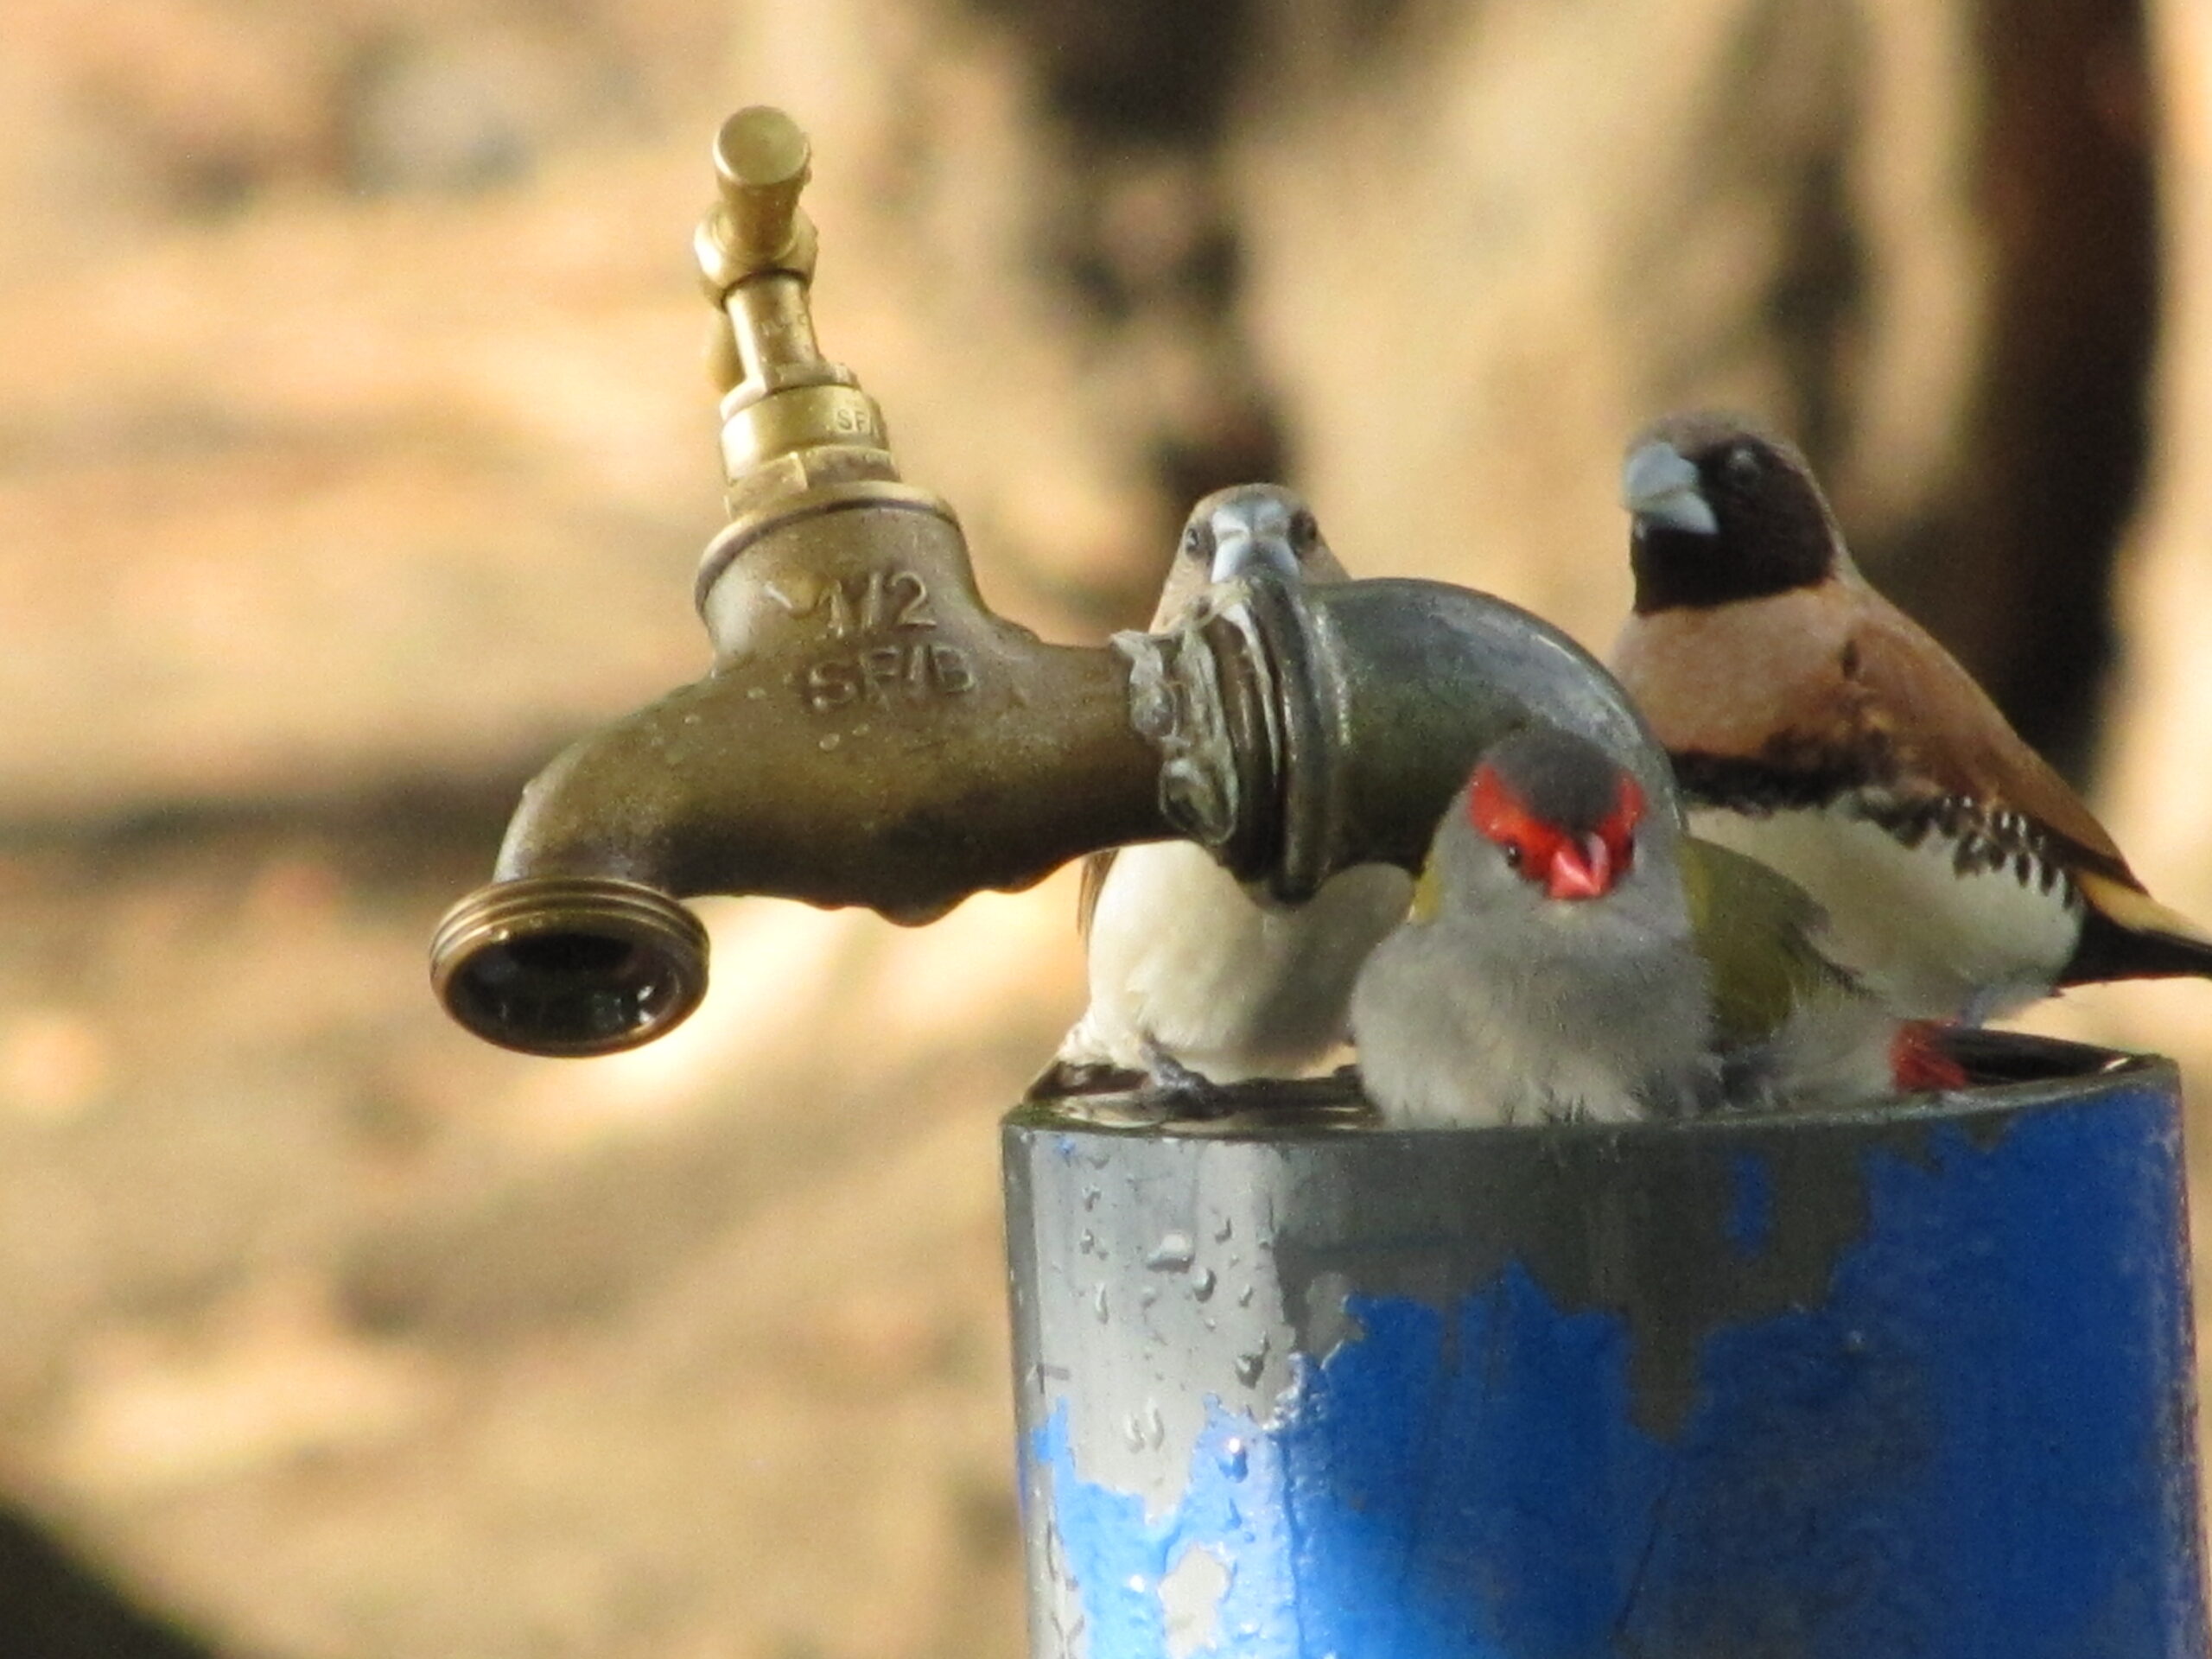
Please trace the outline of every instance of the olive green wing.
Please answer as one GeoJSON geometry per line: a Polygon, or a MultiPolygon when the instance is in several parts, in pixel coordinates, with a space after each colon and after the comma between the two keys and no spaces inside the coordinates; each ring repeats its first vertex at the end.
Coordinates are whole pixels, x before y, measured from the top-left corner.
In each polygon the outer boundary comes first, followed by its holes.
{"type": "Polygon", "coordinates": [[[1816,942],[1827,918],[1819,904],[1789,879],[1754,859],[1690,836],[1682,842],[1680,862],[1697,949],[1709,972],[1713,999],[1716,1034],[1725,1048],[1757,1043],[1774,1035],[1798,1006],[1821,995],[1855,992],[1855,976],[1826,955],[1816,942]]]}

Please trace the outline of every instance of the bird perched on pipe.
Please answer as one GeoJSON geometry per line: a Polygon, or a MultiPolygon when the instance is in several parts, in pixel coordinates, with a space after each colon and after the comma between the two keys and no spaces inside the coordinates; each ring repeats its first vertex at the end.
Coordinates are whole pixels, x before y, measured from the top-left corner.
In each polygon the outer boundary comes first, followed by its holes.
{"type": "Polygon", "coordinates": [[[1364,1088],[1387,1124],[1402,1127],[1495,1124],[1566,1119],[1621,1122],[1729,1108],[1769,1109],[1862,1104],[1905,1089],[1963,1081],[1943,1058],[1822,952],[1820,910],[1798,887],[1752,861],[1681,834],[1622,766],[1581,738],[1535,725],[1491,747],[1440,822],[1407,921],[1373,951],[1354,988],[1352,1019],[1364,1088]]]}
{"type": "Polygon", "coordinates": [[[1790,445],[1741,416],[1697,412],[1663,418],[1633,441],[1624,463],[1622,493],[1632,519],[1633,608],[1611,664],[1669,755],[1696,833],[1752,856],[1801,884],[1829,913],[1835,955],[1898,1010],[1922,1018],[1980,1023],[2072,984],[2140,976],[2212,976],[2212,936],[2150,897],[2109,836],[2064,781],[2024,742],[1957,661],[1863,579],[1806,460],[1790,445]]]}
{"type": "MultiPolygon", "coordinates": [[[[1085,863],[1077,921],[1086,941],[1090,1002],[1031,1093],[1059,1094],[1166,1084],[1185,1092],[1261,1076],[1288,1076],[1310,1068],[1344,1040],[1351,984],[1368,950],[1404,915],[1412,880],[1395,866],[1363,866],[1337,874],[1306,903],[1287,908],[1259,901],[1196,843],[1168,840],[1097,854],[1085,863]]],[[[1215,585],[1249,579],[1332,583],[1347,579],[1304,500],[1275,484],[1244,484],[1207,495],[1190,512],[1150,626],[1162,631],[1215,585]]]]}

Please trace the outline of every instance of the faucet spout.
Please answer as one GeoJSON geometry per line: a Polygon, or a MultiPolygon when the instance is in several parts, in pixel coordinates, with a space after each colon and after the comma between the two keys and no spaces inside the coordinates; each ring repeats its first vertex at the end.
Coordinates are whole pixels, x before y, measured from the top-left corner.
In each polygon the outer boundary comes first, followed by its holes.
{"type": "Polygon", "coordinates": [[[786,896],[824,906],[866,906],[903,923],[930,921],[975,891],[1022,887],[1094,848],[1173,833],[1158,800],[1159,754],[1130,723],[1128,663],[1109,651],[1052,645],[986,610],[974,588],[957,525],[938,502],[895,483],[866,481],[806,487],[779,510],[748,514],[710,549],[706,609],[719,654],[706,677],[573,743],[529,785],[508,830],[491,885],[450,912],[434,950],[434,980],[450,1013],[480,1036],[535,1053],[595,1053],[651,1040],[690,1014],[705,988],[705,936],[677,899],[710,893],[786,896]]]}
{"type": "Polygon", "coordinates": [[[900,480],[875,402],[818,347],[808,303],[817,240],[798,201],[810,162],[805,138],[780,111],[752,109],[730,118],[715,140],[720,194],[695,243],[717,322],[730,524],[704,550],[695,597],[715,653],[705,677],[572,744],[525,789],[489,883],[449,910],[432,944],[433,985],[453,1018],[486,1039],[531,1053],[588,1056],[652,1041],[694,1010],[707,986],[707,933],[682,900],[710,893],[778,895],[924,923],[977,890],[1020,888],[1087,851],[1173,836],[1198,841],[1254,889],[1295,904],[1340,868],[1380,861],[1418,869],[1436,819],[1480,749],[1534,717],[1579,729],[1636,767],[1655,801],[1674,806],[1664,762],[1611,677],[1557,631],[1502,601],[1442,583],[1389,581],[1293,587],[1265,575],[1224,586],[1169,629],[1087,649],[1048,644],[984,606],[951,509],[900,480]]]}

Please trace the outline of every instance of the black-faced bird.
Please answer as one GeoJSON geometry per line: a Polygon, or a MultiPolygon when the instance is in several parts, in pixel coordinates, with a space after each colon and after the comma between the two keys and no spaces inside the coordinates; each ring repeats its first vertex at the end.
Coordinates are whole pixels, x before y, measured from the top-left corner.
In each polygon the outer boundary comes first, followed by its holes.
{"type": "Polygon", "coordinates": [[[1791,445],[1740,416],[1695,412],[1662,419],[1634,440],[1623,470],[1636,597],[1611,664],[1671,759],[1694,833],[1758,859],[1802,887],[1827,912],[1832,954],[1901,1014],[1978,1025],[2072,984],[2134,977],[2212,975],[2212,936],[2149,896],[2109,836],[2067,784],[2019,738],[1982,690],[1938,643],[1872,588],[1858,570],[1808,464],[1791,445]]]}

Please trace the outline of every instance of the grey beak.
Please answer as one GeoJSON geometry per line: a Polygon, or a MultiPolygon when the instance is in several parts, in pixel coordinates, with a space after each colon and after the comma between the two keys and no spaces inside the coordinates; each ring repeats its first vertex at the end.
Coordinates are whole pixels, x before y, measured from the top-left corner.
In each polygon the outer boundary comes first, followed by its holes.
{"type": "Polygon", "coordinates": [[[1622,498],[1624,506],[1639,520],[1700,535],[1716,535],[1719,526],[1714,512],[1701,493],[1697,467],[1664,441],[1654,440],[1640,446],[1628,456],[1623,469],[1622,498]]]}
{"type": "Polygon", "coordinates": [[[1213,522],[1216,550],[1210,576],[1216,583],[1234,579],[1260,568],[1270,568],[1288,582],[1300,580],[1300,564],[1285,536],[1278,531],[1260,529],[1244,518],[1224,512],[1216,514],[1213,522]]]}

